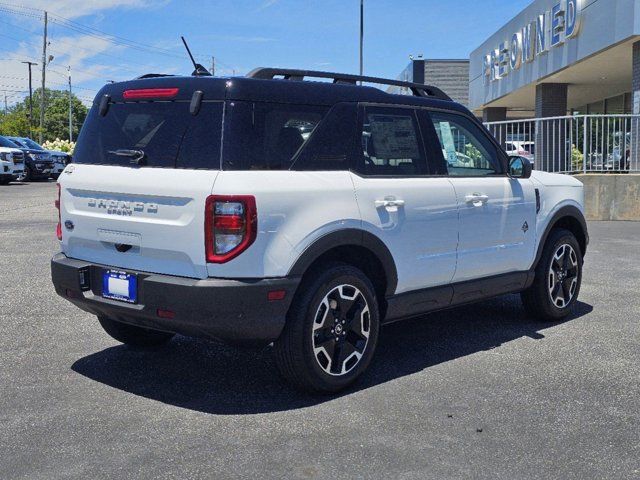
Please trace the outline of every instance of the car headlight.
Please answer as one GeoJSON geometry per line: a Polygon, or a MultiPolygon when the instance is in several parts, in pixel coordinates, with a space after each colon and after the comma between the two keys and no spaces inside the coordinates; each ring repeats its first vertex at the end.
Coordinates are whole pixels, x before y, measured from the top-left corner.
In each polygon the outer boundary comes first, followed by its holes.
{"type": "Polygon", "coordinates": [[[6,161],[7,161],[11,158],[9,158],[9,153],[4,152],[0,152],[0,159],[6,161]]]}

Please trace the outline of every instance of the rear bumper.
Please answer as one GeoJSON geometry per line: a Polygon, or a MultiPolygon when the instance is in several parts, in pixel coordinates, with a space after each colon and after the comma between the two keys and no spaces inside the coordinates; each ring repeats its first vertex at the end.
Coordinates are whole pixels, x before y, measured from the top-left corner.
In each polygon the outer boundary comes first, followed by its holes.
{"type": "Polygon", "coordinates": [[[287,311],[299,282],[300,278],[258,279],[254,280],[194,279],[126,270],[138,274],[138,304],[129,304],[102,297],[102,272],[109,267],[69,258],[62,254],[56,254],[51,261],[52,281],[58,294],[86,312],[131,324],[195,337],[215,339],[237,344],[267,344],[277,339],[285,325],[287,311]],[[281,289],[286,292],[283,300],[268,301],[268,292],[281,289]],[[173,312],[172,318],[162,318],[158,316],[158,309],[173,312]],[[82,271],[90,281],[83,289],[80,281],[82,271]]]}

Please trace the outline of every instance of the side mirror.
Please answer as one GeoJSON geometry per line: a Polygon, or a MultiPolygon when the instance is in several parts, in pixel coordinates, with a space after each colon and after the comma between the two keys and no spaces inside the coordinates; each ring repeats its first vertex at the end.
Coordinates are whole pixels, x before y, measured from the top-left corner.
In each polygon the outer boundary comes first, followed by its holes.
{"type": "Polygon", "coordinates": [[[509,166],[509,177],[516,178],[527,179],[531,177],[533,167],[531,162],[526,158],[519,156],[510,157],[509,166]]]}

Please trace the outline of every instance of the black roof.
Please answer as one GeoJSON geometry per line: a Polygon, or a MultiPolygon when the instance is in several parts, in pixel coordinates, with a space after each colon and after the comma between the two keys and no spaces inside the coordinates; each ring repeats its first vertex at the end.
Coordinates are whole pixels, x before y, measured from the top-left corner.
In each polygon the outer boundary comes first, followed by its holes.
{"type": "MultiPolygon", "coordinates": [[[[444,99],[446,95],[440,98],[427,95],[400,95],[388,93],[378,88],[350,83],[291,79],[238,77],[155,76],[127,81],[107,84],[97,94],[95,103],[99,103],[102,96],[109,95],[112,102],[122,102],[123,91],[131,89],[162,88],[178,88],[179,92],[173,99],[178,100],[191,100],[194,91],[198,90],[202,91],[204,100],[223,100],[256,101],[330,106],[342,102],[363,102],[406,105],[427,106],[470,113],[465,107],[453,101],[444,99]]],[[[425,85],[410,84],[420,88],[436,88],[425,85]]]]}

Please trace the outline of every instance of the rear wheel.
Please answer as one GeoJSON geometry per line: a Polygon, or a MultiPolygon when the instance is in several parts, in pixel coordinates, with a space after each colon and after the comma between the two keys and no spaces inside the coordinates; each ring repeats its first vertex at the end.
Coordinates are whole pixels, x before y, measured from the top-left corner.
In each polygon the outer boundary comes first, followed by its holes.
{"type": "Polygon", "coordinates": [[[563,229],[557,229],[552,231],[546,243],[540,261],[536,267],[534,284],[521,295],[526,310],[536,318],[545,321],[553,321],[562,319],[569,315],[573,306],[576,302],[579,294],[581,284],[583,260],[580,248],[576,238],[570,231],[563,229]]]}
{"type": "Polygon", "coordinates": [[[125,344],[137,347],[153,347],[162,345],[170,341],[175,334],[135,326],[109,319],[105,317],[99,316],[98,319],[105,332],[115,339],[125,344]]]}
{"type": "Polygon", "coordinates": [[[367,368],[373,356],[377,342],[379,327],[379,316],[374,287],[366,276],[354,266],[333,262],[307,278],[302,284],[289,312],[286,326],[281,336],[274,344],[276,363],[283,376],[299,388],[316,393],[333,393],[345,388],[354,382],[367,368]]]}

